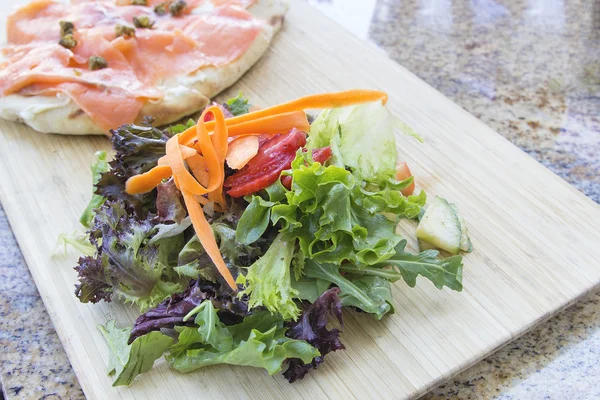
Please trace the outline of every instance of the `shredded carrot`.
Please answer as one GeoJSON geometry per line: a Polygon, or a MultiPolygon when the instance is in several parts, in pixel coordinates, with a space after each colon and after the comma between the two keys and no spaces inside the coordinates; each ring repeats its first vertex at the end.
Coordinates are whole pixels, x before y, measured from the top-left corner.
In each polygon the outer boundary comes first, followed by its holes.
{"type": "Polygon", "coordinates": [[[157,166],[145,173],[130,177],[126,182],[126,192],[130,194],[140,194],[149,192],[162,182],[163,179],[168,179],[172,174],[171,167],[164,165],[160,166],[157,166]]]}
{"type": "MultiPolygon", "coordinates": [[[[388,97],[386,93],[381,91],[356,89],[340,92],[326,93],[301,97],[295,100],[227,119],[226,122],[229,127],[245,122],[269,116],[296,111],[300,111],[310,109],[316,109],[335,108],[376,101],[380,100],[384,106],[387,103],[388,97]]],[[[181,134],[181,143],[187,143],[194,137],[193,130],[189,129],[181,134]]],[[[207,130],[212,130],[215,122],[211,121],[205,124],[207,130]]],[[[256,134],[265,132],[253,132],[256,134]]],[[[234,136],[230,132],[230,136],[234,136]]]]}
{"type": "MultiPolygon", "coordinates": [[[[126,183],[126,191],[131,194],[138,194],[152,191],[162,180],[172,176],[175,184],[182,193],[194,229],[204,248],[220,273],[231,288],[237,290],[235,282],[222,257],[211,227],[206,218],[201,206],[213,201],[216,210],[224,211],[227,206],[223,191],[223,186],[225,175],[224,166],[228,153],[230,137],[241,137],[252,135],[286,133],[293,128],[308,131],[310,127],[304,110],[309,109],[342,107],[366,102],[379,101],[385,104],[388,98],[385,93],[372,90],[352,90],[343,92],[322,94],[304,97],[269,108],[256,110],[240,116],[225,119],[222,110],[215,106],[206,109],[195,126],[169,139],[166,144],[166,154],[159,159],[157,166],[145,173],[131,177],[126,183]],[[210,112],[213,116],[213,121],[205,122],[205,117],[210,112]]],[[[251,152],[246,150],[237,157],[239,162],[251,152]]],[[[248,140],[256,147],[259,138],[248,140]]]]}
{"type": "Polygon", "coordinates": [[[201,120],[204,121],[204,115],[209,112],[212,112],[214,117],[214,129],[213,133],[210,137],[212,143],[215,149],[219,164],[219,170],[222,174],[219,175],[220,186],[208,195],[209,199],[215,203],[221,211],[226,210],[227,204],[224,196],[223,187],[225,176],[224,165],[228,149],[229,141],[229,137],[228,128],[225,121],[224,115],[218,107],[210,107],[202,115],[201,120]],[[214,110],[220,110],[217,115],[214,110]]]}
{"type": "Polygon", "coordinates": [[[214,234],[210,225],[206,219],[203,211],[200,205],[192,194],[183,189],[182,191],[185,204],[187,209],[195,231],[202,245],[222,276],[231,288],[235,291],[237,291],[237,286],[233,277],[226,265],[223,259],[215,239],[214,234]]]}
{"type": "Polygon", "coordinates": [[[201,155],[197,154],[193,157],[191,157],[186,160],[188,166],[192,172],[195,178],[199,181],[201,185],[205,186],[209,186],[209,174],[207,166],[203,156],[201,155]]]}
{"type": "Polygon", "coordinates": [[[303,131],[308,131],[310,127],[305,111],[295,111],[292,112],[263,117],[233,125],[229,125],[229,137],[235,137],[247,135],[266,134],[288,133],[293,127],[303,131]]]}
{"type": "Polygon", "coordinates": [[[166,148],[166,161],[171,168],[173,175],[177,177],[180,190],[183,188],[190,193],[196,195],[201,195],[206,194],[215,189],[216,184],[214,188],[208,187],[208,188],[201,185],[186,168],[181,150],[178,143],[178,137],[174,136],[167,141],[166,148]]]}
{"type": "Polygon", "coordinates": [[[200,163],[198,173],[203,169],[208,172],[208,187],[203,187],[185,167],[183,156],[179,142],[179,138],[176,136],[168,140],[166,147],[167,161],[171,167],[173,174],[177,178],[176,183],[182,192],[187,209],[195,231],[201,243],[222,276],[233,290],[238,290],[235,282],[223,259],[211,228],[198,201],[198,195],[209,194],[209,200],[220,201],[219,206],[223,209],[226,205],[224,201],[222,187],[224,179],[224,160],[227,152],[228,140],[227,128],[222,111],[217,107],[209,107],[201,116],[196,126],[198,145],[202,153],[202,159],[193,156],[189,158],[192,164],[197,161],[200,163]],[[211,137],[205,127],[204,118],[206,113],[212,113],[215,119],[215,128],[211,137]]]}
{"type": "MultiPolygon", "coordinates": [[[[180,147],[184,160],[185,160],[198,154],[195,148],[182,145],[180,145],[180,147]]],[[[166,156],[164,156],[158,159],[158,165],[168,165],[166,156]]]]}
{"type": "Polygon", "coordinates": [[[229,144],[226,161],[229,166],[234,169],[240,169],[246,165],[258,152],[260,142],[258,136],[251,136],[250,135],[237,138],[230,143],[229,144]]]}

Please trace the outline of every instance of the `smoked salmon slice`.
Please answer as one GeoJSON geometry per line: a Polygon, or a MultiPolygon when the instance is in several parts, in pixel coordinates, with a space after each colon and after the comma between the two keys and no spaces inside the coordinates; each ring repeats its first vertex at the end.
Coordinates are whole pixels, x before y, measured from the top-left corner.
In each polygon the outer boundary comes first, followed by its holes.
{"type": "Polygon", "coordinates": [[[14,94],[55,96],[58,92],[68,96],[99,126],[107,131],[126,123],[133,123],[146,101],[159,101],[164,95],[157,87],[170,78],[190,74],[203,68],[223,66],[236,60],[246,52],[261,32],[264,22],[257,19],[243,8],[252,5],[253,1],[239,0],[187,1],[188,12],[175,16],[170,14],[158,15],[153,8],[164,1],[147,0],[146,6],[133,5],[131,0],[110,0],[100,1],[72,0],[70,4],[47,0],[36,0],[22,7],[7,18],[8,47],[3,49],[5,60],[0,66],[0,96],[14,94]],[[135,18],[146,17],[153,23],[151,29],[137,28],[131,37],[117,36],[117,25],[133,27],[135,18]],[[68,49],[59,44],[61,37],[60,21],[70,21],[74,27],[72,34],[76,44],[68,49]],[[92,70],[87,66],[91,57],[101,57],[106,64],[103,68],[92,70]],[[209,4],[197,12],[191,13],[191,8],[209,4]]]}

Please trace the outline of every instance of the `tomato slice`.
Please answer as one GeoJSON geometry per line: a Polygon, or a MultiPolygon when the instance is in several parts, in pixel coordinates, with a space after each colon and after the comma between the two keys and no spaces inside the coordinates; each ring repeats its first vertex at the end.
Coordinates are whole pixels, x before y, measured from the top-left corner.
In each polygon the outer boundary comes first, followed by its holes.
{"type": "MultiPolygon", "coordinates": [[[[312,153],[312,157],[314,161],[322,164],[326,162],[332,156],[332,152],[331,147],[327,146],[322,148],[313,149],[312,153]]],[[[281,179],[283,186],[290,190],[292,186],[292,176],[283,176],[281,179]]]]}
{"type": "Polygon", "coordinates": [[[293,160],[295,159],[296,151],[306,144],[306,133],[294,128],[287,134],[280,134],[274,136],[262,144],[256,156],[249,161],[244,168],[235,173],[225,180],[224,187],[229,188],[227,194],[233,197],[240,197],[254,193],[267,187],[273,183],[279,178],[282,171],[290,168],[293,160]]]}
{"type": "MultiPolygon", "coordinates": [[[[408,178],[412,176],[412,174],[406,162],[399,162],[396,167],[396,180],[401,181],[408,178]]],[[[407,187],[401,190],[401,192],[404,196],[408,196],[413,194],[415,187],[414,179],[413,182],[407,187]]]]}

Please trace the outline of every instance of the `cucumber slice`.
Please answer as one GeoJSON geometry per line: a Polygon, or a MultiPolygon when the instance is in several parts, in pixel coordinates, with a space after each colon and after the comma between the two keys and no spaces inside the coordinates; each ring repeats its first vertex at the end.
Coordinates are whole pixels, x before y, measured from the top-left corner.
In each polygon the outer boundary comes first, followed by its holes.
{"type": "Polygon", "coordinates": [[[419,251],[421,252],[426,250],[437,249],[436,247],[422,240],[418,240],[419,251]]]}
{"type": "Polygon", "coordinates": [[[459,213],[457,207],[454,203],[449,203],[455,212],[459,219],[461,227],[461,237],[460,250],[467,252],[472,252],[472,244],[470,238],[468,234],[468,230],[464,219],[459,213]]]}
{"type": "Polygon", "coordinates": [[[461,240],[462,232],[460,220],[454,208],[443,198],[437,196],[429,205],[418,226],[416,232],[417,239],[421,241],[429,244],[437,248],[442,249],[452,254],[458,254],[461,246],[461,240]]]}

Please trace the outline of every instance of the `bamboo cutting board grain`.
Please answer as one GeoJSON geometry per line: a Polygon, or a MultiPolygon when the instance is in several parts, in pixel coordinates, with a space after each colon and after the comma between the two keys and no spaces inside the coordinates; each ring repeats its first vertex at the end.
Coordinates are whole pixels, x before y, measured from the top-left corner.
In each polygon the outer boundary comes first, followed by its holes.
{"type": "MultiPolygon", "coordinates": [[[[228,94],[242,90],[255,104],[265,106],[311,93],[360,87],[382,89],[390,94],[389,108],[427,139],[424,145],[402,136],[398,142],[402,156],[409,162],[421,186],[430,196],[438,194],[456,201],[468,224],[476,251],[465,257],[464,292],[439,291],[422,278],[414,290],[399,281],[395,288],[396,313],[376,322],[367,315],[346,312],[342,338],[348,349],[327,356],[326,364],[291,386],[279,375],[271,377],[261,370],[230,366],[213,367],[185,375],[172,372],[164,360],[128,388],[114,388],[105,373],[108,350],[95,325],[115,318],[121,325],[132,324],[136,311],[117,304],[81,305],[73,294],[75,253],[52,258],[58,234],[75,230],[80,212],[91,196],[89,166],[95,150],[110,148],[106,138],[49,136],[36,133],[22,125],[0,121],[0,166],[1,200],[42,297],[88,399],[124,399],[253,398],[260,399],[301,398],[406,398],[418,396],[515,338],[600,285],[600,207],[449,100],[372,47],[355,38],[302,2],[293,4],[283,29],[264,58],[228,94]]],[[[2,1],[3,16],[16,1],[2,1]]],[[[403,226],[412,236],[415,226],[403,226]]]]}

